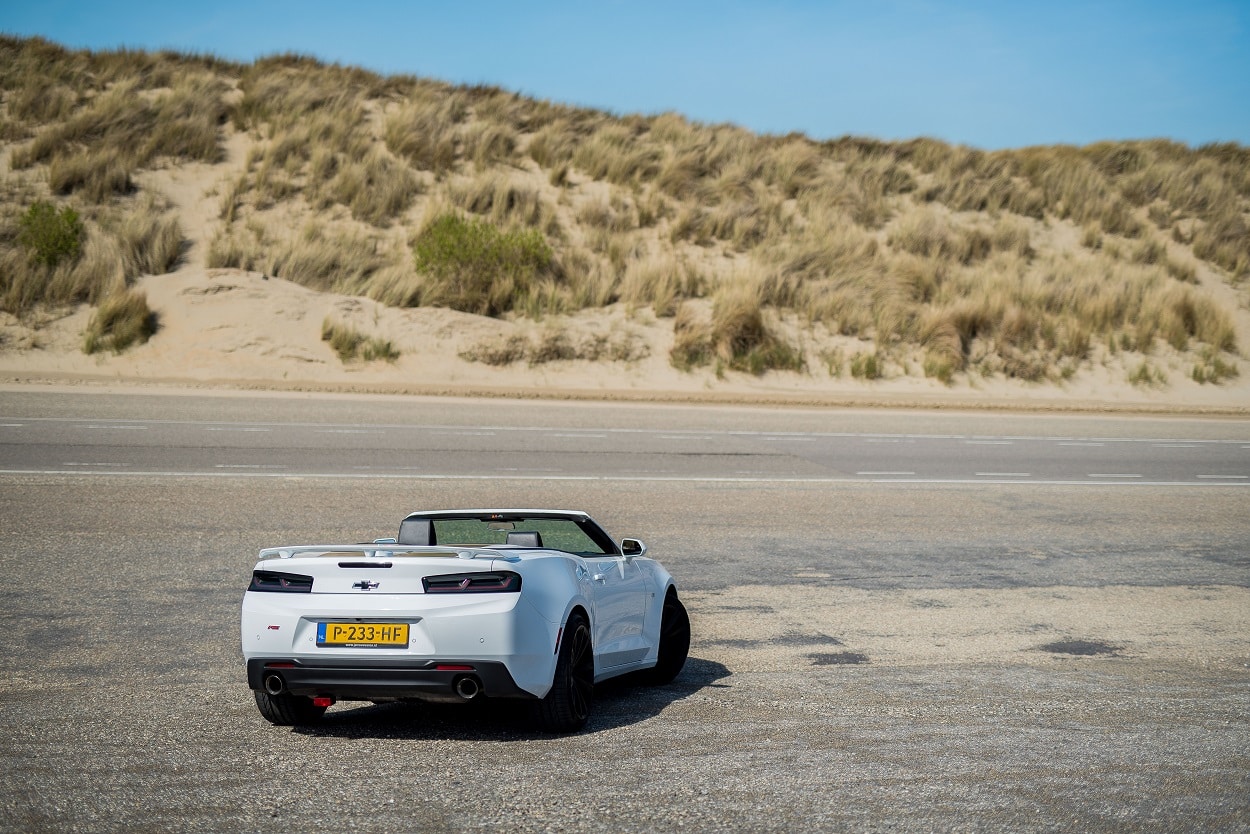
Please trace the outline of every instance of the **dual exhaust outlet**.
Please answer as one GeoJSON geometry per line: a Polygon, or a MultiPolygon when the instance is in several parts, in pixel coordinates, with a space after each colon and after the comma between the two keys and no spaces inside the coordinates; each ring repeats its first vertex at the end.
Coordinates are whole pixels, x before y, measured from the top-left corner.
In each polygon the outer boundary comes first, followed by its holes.
{"type": "MultiPolygon", "coordinates": [[[[474,675],[461,675],[454,679],[452,686],[453,690],[457,696],[466,701],[472,700],[482,692],[482,686],[480,680],[474,675]]],[[[286,690],[286,683],[280,674],[271,671],[264,675],[262,682],[265,692],[272,696],[282,695],[286,690]]]]}

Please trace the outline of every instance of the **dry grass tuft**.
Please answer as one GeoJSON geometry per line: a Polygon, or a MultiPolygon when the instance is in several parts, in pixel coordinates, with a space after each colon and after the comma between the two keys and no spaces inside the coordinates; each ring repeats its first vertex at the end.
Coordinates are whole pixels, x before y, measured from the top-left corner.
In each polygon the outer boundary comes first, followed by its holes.
{"type": "Polygon", "coordinates": [[[679,306],[674,322],[674,345],[670,352],[670,362],[684,371],[716,361],[718,370],[729,369],[760,375],[769,370],[801,370],[805,364],[801,351],[782,340],[766,322],[760,303],[758,292],[750,289],[734,289],[723,294],[714,301],[710,317],[705,319],[688,304],[679,306]]]}
{"type": "Polygon", "coordinates": [[[550,326],[535,338],[519,334],[501,334],[478,342],[459,354],[464,359],[494,366],[504,366],[520,362],[536,365],[555,361],[632,362],[645,358],[649,353],[649,347],[636,333],[629,331],[576,335],[556,326],[550,326]]]}
{"type": "Polygon", "coordinates": [[[369,338],[347,325],[327,318],[323,321],[321,333],[322,340],[328,342],[343,363],[360,360],[367,362],[378,360],[394,363],[401,355],[391,341],[375,337],[369,338]]]}
{"type": "Polygon", "coordinates": [[[128,289],[107,297],[92,318],[84,335],[83,351],[89,355],[104,350],[120,353],[132,345],[145,343],[157,331],[157,316],[147,306],[146,294],[128,289]]]}

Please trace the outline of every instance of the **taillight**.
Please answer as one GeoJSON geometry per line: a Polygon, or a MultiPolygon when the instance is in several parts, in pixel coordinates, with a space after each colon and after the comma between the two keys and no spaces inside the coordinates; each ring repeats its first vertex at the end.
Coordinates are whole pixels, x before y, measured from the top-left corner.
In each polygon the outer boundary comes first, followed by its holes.
{"type": "Polygon", "coordinates": [[[313,577],[309,576],[283,572],[260,570],[254,570],[248,590],[266,592],[308,593],[312,591],[313,577]]]}
{"type": "Polygon", "coordinates": [[[521,575],[508,571],[476,572],[423,577],[422,582],[426,594],[472,593],[515,593],[521,590],[521,575]]]}

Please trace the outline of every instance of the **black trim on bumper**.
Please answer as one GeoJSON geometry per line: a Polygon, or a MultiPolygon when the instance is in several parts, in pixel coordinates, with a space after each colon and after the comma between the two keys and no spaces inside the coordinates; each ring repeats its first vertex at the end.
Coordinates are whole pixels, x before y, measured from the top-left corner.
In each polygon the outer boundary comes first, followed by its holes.
{"type": "Polygon", "coordinates": [[[274,657],[252,659],[247,662],[248,686],[254,690],[263,690],[265,677],[275,673],[282,679],[284,690],[296,695],[333,697],[339,700],[416,699],[460,702],[464,700],[455,691],[455,683],[466,676],[475,677],[480,682],[482,695],[493,698],[535,699],[534,695],[518,687],[504,663],[447,659],[412,662],[391,660],[315,661],[304,659],[274,657]],[[436,666],[469,666],[466,670],[439,670],[436,666]]]}

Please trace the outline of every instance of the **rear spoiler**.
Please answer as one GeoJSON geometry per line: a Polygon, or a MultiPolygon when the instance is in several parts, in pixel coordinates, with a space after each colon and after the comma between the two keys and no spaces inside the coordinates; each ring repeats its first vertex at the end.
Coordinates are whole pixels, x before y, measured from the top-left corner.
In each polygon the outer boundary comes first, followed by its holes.
{"type": "Polygon", "coordinates": [[[260,549],[258,560],[290,559],[296,556],[313,554],[337,556],[347,554],[360,558],[389,558],[396,555],[413,555],[431,558],[486,559],[514,562],[520,561],[520,556],[502,551],[483,548],[465,548],[453,549],[443,546],[401,545],[386,543],[342,545],[300,545],[260,549]]]}

